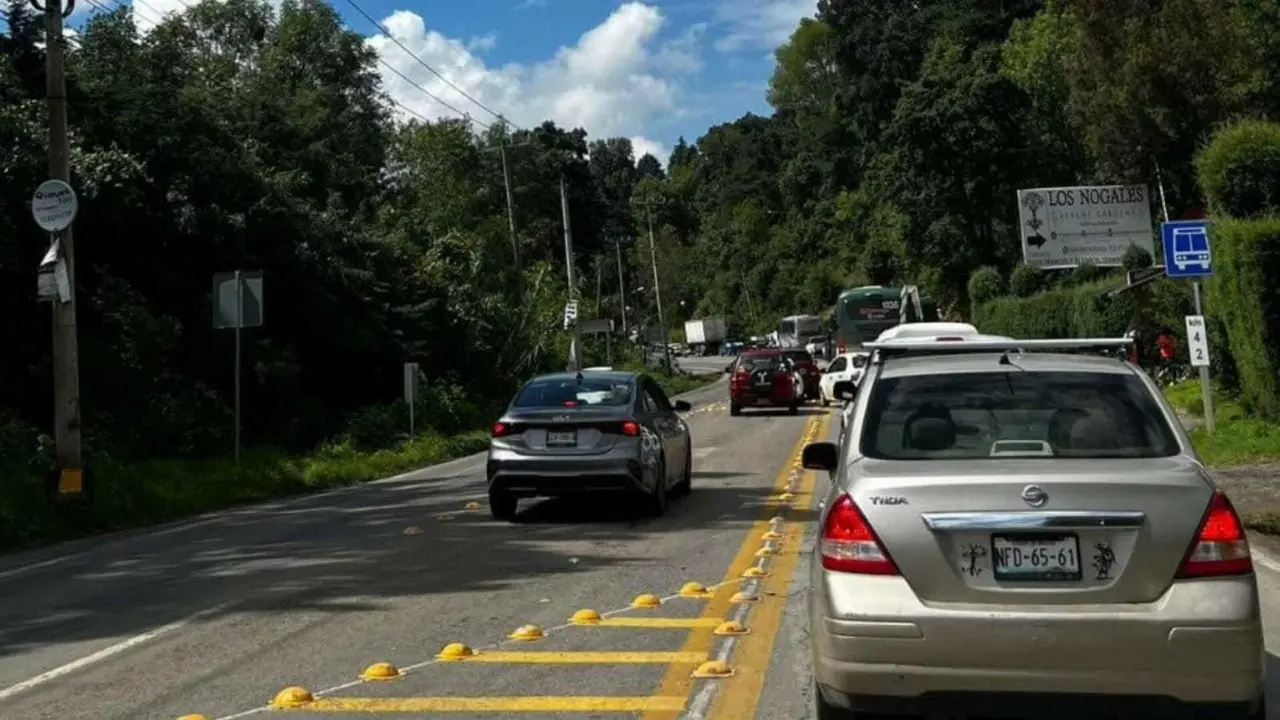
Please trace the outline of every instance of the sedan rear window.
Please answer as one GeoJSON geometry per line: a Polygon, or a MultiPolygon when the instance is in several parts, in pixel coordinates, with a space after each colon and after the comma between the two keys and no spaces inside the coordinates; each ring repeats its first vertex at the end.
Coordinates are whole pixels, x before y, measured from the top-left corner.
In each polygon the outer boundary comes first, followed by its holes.
{"type": "Polygon", "coordinates": [[[520,407],[624,406],[632,401],[631,383],[601,378],[586,377],[581,380],[567,379],[536,379],[525,385],[514,400],[514,406],[520,407]]]}
{"type": "Polygon", "coordinates": [[[862,453],[868,457],[899,460],[948,460],[1002,457],[1143,458],[1173,456],[1179,451],[1178,443],[1158,404],[1137,376],[1112,373],[1012,371],[909,376],[883,379],[873,386],[862,437],[862,453]]]}

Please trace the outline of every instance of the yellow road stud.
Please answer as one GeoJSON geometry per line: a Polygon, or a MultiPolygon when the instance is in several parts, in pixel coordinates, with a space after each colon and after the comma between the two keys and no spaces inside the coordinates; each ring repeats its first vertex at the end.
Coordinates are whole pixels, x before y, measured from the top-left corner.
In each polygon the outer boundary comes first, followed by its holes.
{"type": "Polygon", "coordinates": [[[715,635],[722,636],[734,636],[747,634],[751,631],[745,625],[737,621],[727,621],[722,623],[713,631],[715,635]]]}
{"type": "Polygon", "coordinates": [[[545,633],[539,626],[530,624],[519,627],[509,635],[509,639],[521,641],[535,641],[545,637],[545,633]]]}
{"type": "Polygon", "coordinates": [[[388,680],[400,677],[402,672],[393,664],[386,662],[378,662],[368,666],[361,674],[361,679],[368,681],[377,681],[388,680]]]}
{"type": "Polygon", "coordinates": [[[773,547],[766,545],[757,550],[754,557],[771,557],[778,554],[776,550],[773,547]]]}
{"type": "Polygon", "coordinates": [[[687,598],[704,598],[709,597],[714,594],[703,584],[696,582],[688,582],[683,585],[679,592],[679,596],[687,598]]]}
{"type": "Polygon", "coordinates": [[[767,541],[778,540],[782,538],[782,534],[772,530],[771,530],[764,533],[761,537],[761,541],[767,541]]]}
{"type": "Polygon", "coordinates": [[[632,603],[632,607],[637,608],[654,608],[659,607],[662,603],[661,599],[656,595],[650,594],[641,594],[634,599],[632,603]]]}
{"type": "Polygon", "coordinates": [[[468,646],[462,643],[452,643],[445,646],[435,658],[446,661],[461,660],[474,656],[476,654],[474,650],[468,646]]]}
{"type": "Polygon", "coordinates": [[[293,686],[282,689],[273,699],[271,705],[277,708],[294,708],[303,706],[314,701],[314,697],[311,692],[301,687],[293,686]]]}
{"type": "Polygon", "coordinates": [[[717,660],[703,662],[692,674],[693,678],[723,678],[732,676],[734,673],[734,669],[725,662],[717,660]]]}
{"type": "Polygon", "coordinates": [[[571,624],[586,625],[598,624],[602,618],[599,612],[593,609],[582,609],[575,612],[570,619],[571,624]]]}
{"type": "Polygon", "coordinates": [[[767,577],[769,573],[757,566],[753,566],[748,568],[742,573],[741,577],[745,579],[754,579],[767,577]]]}
{"type": "Polygon", "coordinates": [[[759,597],[751,593],[741,591],[734,594],[730,599],[730,604],[741,604],[757,602],[759,601],[759,597]]]}

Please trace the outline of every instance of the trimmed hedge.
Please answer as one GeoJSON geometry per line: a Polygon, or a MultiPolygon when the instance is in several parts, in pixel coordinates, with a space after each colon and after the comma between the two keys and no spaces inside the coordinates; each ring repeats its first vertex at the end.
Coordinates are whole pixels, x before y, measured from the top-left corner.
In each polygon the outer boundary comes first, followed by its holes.
{"type": "Polygon", "coordinates": [[[1068,287],[1060,287],[1028,297],[1004,297],[976,306],[973,313],[973,323],[986,333],[1028,338],[1118,337],[1126,332],[1134,316],[1138,300],[1135,294],[1129,293],[1110,298],[1106,297],[1107,292],[1124,282],[1113,277],[1068,287]]]}
{"type": "Polygon", "coordinates": [[[1271,421],[1280,422],[1280,398],[1276,395],[1280,386],[1280,216],[1257,220],[1216,219],[1212,231],[1215,275],[1207,281],[1206,314],[1221,320],[1238,377],[1242,405],[1252,413],[1271,421]]]}
{"type": "Polygon", "coordinates": [[[1198,155],[1195,161],[1200,187],[1208,199],[1212,213],[1242,219],[1257,218],[1280,211],[1280,123],[1246,118],[1220,129],[1198,155]]]}

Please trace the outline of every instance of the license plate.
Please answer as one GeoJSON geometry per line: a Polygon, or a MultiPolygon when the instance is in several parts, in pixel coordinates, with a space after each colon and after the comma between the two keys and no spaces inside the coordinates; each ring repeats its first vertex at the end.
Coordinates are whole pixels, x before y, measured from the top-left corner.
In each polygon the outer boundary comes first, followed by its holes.
{"type": "Polygon", "coordinates": [[[755,404],[758,406],[767,406],[771,404],[769,399],[760,398],[762,399],[757,399],[755,404]]]}
{"type": "Polygon", "coordinates": [[[992,565],[996,579],[1023,582],[1050,581],[1079,581],[1082,577],[1078,536],[1068,534],[1056,535],[992,535],[992,565]]]}
{"type": "Polygon", "coordinates": [[[567,431],[548,431],[547,436],[547,446],[576,446],[577,442],[576,430],[569,430],[567,431]]]}

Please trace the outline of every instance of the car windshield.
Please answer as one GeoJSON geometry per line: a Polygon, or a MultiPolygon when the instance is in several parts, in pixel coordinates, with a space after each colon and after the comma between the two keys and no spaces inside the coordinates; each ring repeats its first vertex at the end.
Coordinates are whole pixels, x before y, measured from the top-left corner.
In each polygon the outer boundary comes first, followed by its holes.
{"type": "Polygon", "coordinates": [[[580,380],[570,379],[536,379],[526,384],[517,396],[513,404],[518,407],[622,406],[631,402],[632,392],[630,383],[614,379],[585,377],[580,380]]]}
{"type": "Polygon", "coordinates": [[[883,379],[874,385],[862,438],[862,451],[867,457],[898,460],[950,460],[1010,456],[1095,458],[1144,458],[1172,456],[1179,451],[1178,443],[1157,403],[1137,376],[1114,373],[1011,371],[909,376],[883,379]]]}

